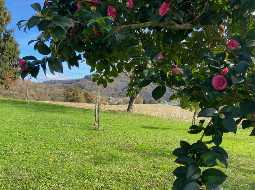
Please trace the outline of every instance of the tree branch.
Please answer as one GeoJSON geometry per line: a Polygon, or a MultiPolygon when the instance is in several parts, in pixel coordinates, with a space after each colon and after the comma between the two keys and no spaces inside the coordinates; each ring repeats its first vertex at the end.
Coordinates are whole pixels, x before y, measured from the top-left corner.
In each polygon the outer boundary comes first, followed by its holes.
{"type": "Polygon", "coordinates": [[[125,30],[131,29],[131,30],[143,28],[154,27],[164,28],[174,30],[189,30],[193,29],[193,25],[189,23],[179,24],[175,22],[172,21],[168,22],[154,22],[150,21],[148,22],[133,24],[131,24],[118,26],[114,28],[114,32],[119,32],[125,30]]]}

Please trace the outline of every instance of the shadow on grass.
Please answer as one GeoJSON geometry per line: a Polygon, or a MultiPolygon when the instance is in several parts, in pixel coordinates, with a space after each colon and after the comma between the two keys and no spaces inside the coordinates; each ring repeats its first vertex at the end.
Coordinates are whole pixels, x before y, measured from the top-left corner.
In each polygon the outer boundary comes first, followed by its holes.
{"type": "Polygon", "coordinates": [[[44,112],[59,113],[66,113],[79,112],[81,111],[86,112],[90,112],[90,110],[88,110],[80,108],[72,108],[61,105],[48,104],[46,103],[33,101],[29,102],[28,103],[22,100],[10,100],[0,99],[0,103],[3,104],[4,104],[9,107],[11,106],[17,108],[26,109],[24,110],[36,113],[44,112]]]}
{"type": "Polygon", "coordinates": [[[142,126],[141,128],[153,130],[160,130],[164,131],[166,130],[170,130],[173,128],[169,128],[163,127],[165,128],[161,127],[149,126],[142,126]]]}

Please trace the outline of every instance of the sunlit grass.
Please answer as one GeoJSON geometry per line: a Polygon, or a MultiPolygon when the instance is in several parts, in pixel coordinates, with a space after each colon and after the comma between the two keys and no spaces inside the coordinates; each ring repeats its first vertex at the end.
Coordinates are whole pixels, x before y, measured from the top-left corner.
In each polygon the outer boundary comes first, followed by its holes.
{"type": "MultiPolygon", "coordinates": [[[[170,189],[174,178],[171,173],[176,166],[171,152],[179,143],[180,139],[185,139],[191,141],[197,140],[196,136],[188,135],[186,131],[189,123],[165,120],[153,117],[115,112],[108,112],[102,113],[102,130],[98,131],[90,130],[93,122],[93,112],[85,110],[52,105],[20,102],[4,100],[0,100],[0,189],[7,190],[47,190],[114,189],[170,189]]],[[[224,189],[233,190],[255,190],[255,137],[248,137],[248,131],[242,131],[237,135],[227,135],[224,144],[225,148],[230,151],[230,165],[226,171],[229,176],[224,189]]]]}

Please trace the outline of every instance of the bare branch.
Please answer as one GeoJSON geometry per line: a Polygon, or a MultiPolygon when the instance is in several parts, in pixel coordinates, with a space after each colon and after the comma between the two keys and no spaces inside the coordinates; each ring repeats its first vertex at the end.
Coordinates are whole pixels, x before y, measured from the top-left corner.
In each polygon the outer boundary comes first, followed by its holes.
{"type": "Polygon", "coordinates": [[[119,32],[125,30],[131,29],[131,30],[143,28],[156,27],[169,29],[174,30],[189,30],[193,29],[193,25],[189,23],[179,24],[175,22],[171,21],[169,22],[153,22],[149,21],[149,22],[140,23],[124,25],[119,26],[115,27],[114,32],[119,32]]]}

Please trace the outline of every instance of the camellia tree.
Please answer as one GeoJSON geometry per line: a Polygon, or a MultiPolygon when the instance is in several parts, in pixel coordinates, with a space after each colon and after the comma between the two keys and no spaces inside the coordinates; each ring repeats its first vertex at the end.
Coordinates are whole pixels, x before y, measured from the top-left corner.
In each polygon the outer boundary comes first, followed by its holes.
{"type": "Polygon", "coordinates": [[[177,190],[220,189],[227,177],[217,166],[228,166],[228,154],[221,146],[225,133],[236,133],[240,125],[243,129],[250,128],[253,136],[255,133],[253,115],[255,111],[255,71],[254,60],[255,20],[254,16],[255,0],[157,0],[153,1],[141,0],[53,0],[48,0],[42,5],[36,3],[32,5],[37,13],[28,20],[19,22],[20,27],[26,29],[37,27],[40,32],[37,39],[31,41],[35,47],[44,57],[40,60],[32,56],[22,58],[22,78],[29,74],[36,77],[40,68],[46,71],[46,64],[51,72],[63,72],[62,63],[66,61],[69,67],[78,66],[79,62],[85,60],[94,73],[94,81],[105,86],[110,82],[120,73],[134,71],[139,89],[151,83],[158,84],[152,94],[156,100],[164,95],[167,87],[174,89],[174,94],[172,98],[178,98],[185,103],[181,105],[199,105],[200,111],[197,116],[200,120],[193,123],[189,130],[191,134],[201,134],[199,140],[193,143],[181,141],[180,146],[172,153],[177,157],[176,162],[181,165],[173,172],[176,178],[172,188],[177,190]]]}

